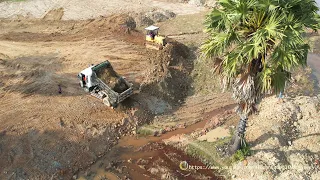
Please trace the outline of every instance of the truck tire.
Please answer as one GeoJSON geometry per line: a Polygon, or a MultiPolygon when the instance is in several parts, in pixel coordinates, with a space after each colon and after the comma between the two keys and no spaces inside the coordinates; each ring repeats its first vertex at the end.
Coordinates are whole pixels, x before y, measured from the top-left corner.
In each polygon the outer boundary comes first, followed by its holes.
{"type": "Polygon", "coordinates": [[[103,103],[108,106],[110,107],[111,105],[108,97],[104,97],[106,98],[103,98],[103,103]]]}
{"type": "Polygon", "coordinates": [[[83,88],[85,92],[90,92],[89,88],[85,87],[83,88]]]}
{"type": "Polygon", "coordinates": [[[90,92],[89,88],[85,87],[83,83],[83,81],[79,81],[80,88],[81,86],[83,88],[85,92],[90,92]]]}
{"type": "Polygon", "coordinates": [[[80,87],[84,88],[84,86],[83,81],[79,81],[79,83],[80,87]]]}

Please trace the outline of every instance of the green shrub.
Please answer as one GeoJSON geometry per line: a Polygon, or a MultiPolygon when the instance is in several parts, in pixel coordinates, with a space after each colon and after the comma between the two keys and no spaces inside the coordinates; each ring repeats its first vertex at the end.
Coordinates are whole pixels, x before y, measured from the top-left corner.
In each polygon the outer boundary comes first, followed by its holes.
{"type": "Polygon", "coordinates": [[[142,136],[149,136],[154,134],[154,132],[152,130],[143,128],[139,128],[137,131],[137,135],[138,134],[142,136]]]}
{"type": "Polygon", "coordinates": [[[245,146],[240,149],[232,156],[233,162],[242,161],[246,159],[246,157],[251,155],[251,153],[250,146],[247,145],[245,146]]]}

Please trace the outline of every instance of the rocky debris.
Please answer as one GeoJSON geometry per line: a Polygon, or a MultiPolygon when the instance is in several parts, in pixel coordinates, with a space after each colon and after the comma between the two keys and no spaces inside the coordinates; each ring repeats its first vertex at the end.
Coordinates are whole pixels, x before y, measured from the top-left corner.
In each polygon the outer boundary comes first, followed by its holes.
{"type": "Polygon", "coordinates": [[[162,22],[167,20],[168,19],[169,19],[167,16],[160,12],[156,12],[158,11],[155,12],[147,13],[147,16],[155,22],[162,22]]]}
{"type": "Polygon", "coordinates": [[[177,16],[176,15],[174,12],[167,10],[163,10],[165,11],[162,11],[163,14],[169,18],[173,18],[177,16]]]}
{"type": "Polygon", "coordinates": [[[217,3],[216,2],[218,1],[214,0],[205,0],[205,2],[204,6],[209,7],[216,7],[217,3]]]}
{"type": "Polygon", "coordinates": [[[155,9],[157,10],[154,10],[146,12],[138,13],[134,15],[133,16],[137,26],[142,27],[153,25],[153,24],[158,22],[162,22],[175,17],[177,15],[173,12],[168,10],[155,9]]]}
{"type": "Polygon", "coordinates": [[[172,12],[167,10],[154,10],[156,11],[151,11],[146,13],[146,16],[153,20],[155,22],[162,22],[167,20],[176,16],[175,13],[172,12]]]}
{"type": "Polygon", "coordinates": [[[189,3],[188,4],[200,7],[206,6],[204,7],[209,7],[211,8],[216,6],[216,0],[177,0],[173,2],[185,3],[189,3]]]}
{"type": "Polygon", "coordinates": [[[303,96],[293,98],[286,98],[285,102],[281,103],[274,97],[265,98],[260,105],[260,110],[259,115],[254,115],[249,121],[247,131],[247,136],[253,155],[247,158],[248,165],[244,166],[241,162],[234,164],[230,170],[231,174],[237,177],[233,179],[277,179],[281,180],[300,179],[308,179],[311,177],[316,177],[319,173],[320,169],[314,163],[319,159],[320,137],[318,133],[320,130],[320,115],[316,108],[319,101],[314,98],[303,96]]]}
{"type": "Polygon", "coordinates": [[[137,164],[142,165],[147,165],[149,162],[149,160],[146,160],[141,158],[137,160],[137,164]]]}
{"type": "Polygon", "coordinates": [[[200,6],[204,6],[205,2],[205,0],[189,0],[189,2],[188,3],[192,5],[200,6]]]}
{"type": "Polygon", "coordinates": [[[136,22],[137,26],[142,27],[144,27],[152,25],[155,23],[151,18],[146,15],[142,13],[141,13],[137,15],[136,16],[134,19],[136,22]]]}
{"type": "Polygon", "coordinates": [[[159,173],[159,170],[156,168],[151,168],[147,170],[152,174],[157,175],[155,174],[159,173]]]}
{"type": "Polygon", "coordinates": [[[104,31],[102,30],[115,31],[120,31],[125,32],[129,30],[134,30],[136,27],[136,23],[133,17],[130,16],[126,14],[116,14],[118,15],[113,15],[105,17],[106,16],[100,16],[99,18],[93,19],[87,23],[84,27],[84,31],[95,31],[99,30],[104,31]]]}

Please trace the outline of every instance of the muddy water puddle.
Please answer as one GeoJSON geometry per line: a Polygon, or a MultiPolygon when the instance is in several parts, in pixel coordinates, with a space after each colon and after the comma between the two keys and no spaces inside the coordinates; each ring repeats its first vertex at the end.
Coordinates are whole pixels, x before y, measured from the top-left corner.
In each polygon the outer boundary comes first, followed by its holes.
{"type": "Polygon", "coordinates": [[[140,138],[128,136],[127,137],[123,137],[119,142],[118,146],[123,147],[133,146],[134,147],[140,147],[149,143],[154,142],[159,142],[164,139],[167,139],[173,136],[180,134],[189,134],[196,130],[196,129],[203,128],[205,125],[207,121],[205,120],[192,125],[191,125],[186,128],[177,129],[173,131],[165,133],[160,136],[154,136],[140,137],[140,138]]]}
{"type": "MultiPolygon", "coordinates": [[[[110,152],[100,159],[85,172],[79,174],[80,179],[127,179],[139,180],[162,179],[224,179],[216,176],[212,170],[201,169],[195,170],[182,170],[180,167],[180,162],[187,161],[189,165],[206,167],[201,161],[189,156],[182,151],[164,144],[162,140],[166,139],[179,134],[189,134],[196,130],[205,126],[207,120],[204,120],[184,128],[169,132],[158,137],[148,136],[150,137],[133,137],[129,136],[121,138],[118,144],[110,152]]],[[[217,109],[211,112],[203,114],[206,119],[216,115],[226,109],[217,109]]]]}

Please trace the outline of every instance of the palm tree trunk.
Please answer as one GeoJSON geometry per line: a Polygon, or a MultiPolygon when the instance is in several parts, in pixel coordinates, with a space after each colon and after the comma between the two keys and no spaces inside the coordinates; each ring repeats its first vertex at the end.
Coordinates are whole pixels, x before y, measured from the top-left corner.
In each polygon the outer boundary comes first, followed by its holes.
{"type": "Polygon", "coordinates": [[[240,116],[239,125],[238,123],[237,129],[233,136],[229,149],[230,154],[233,154],[243,146],[245,145],[244,135],[245,135],[247,120],[248,120],[247,116],[240,116]]]}

